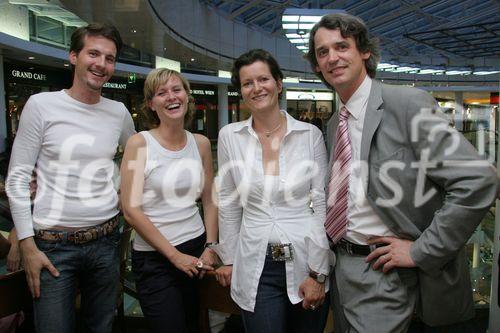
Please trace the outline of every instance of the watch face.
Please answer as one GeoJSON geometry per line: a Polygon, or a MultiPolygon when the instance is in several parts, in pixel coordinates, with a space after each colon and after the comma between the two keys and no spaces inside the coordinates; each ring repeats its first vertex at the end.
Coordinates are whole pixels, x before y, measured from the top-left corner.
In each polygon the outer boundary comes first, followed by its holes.
{"type": "Polygon", "coordinates": [[[308,275],[319,283],[325,283],[327,276],[327,275],[319,273],[318,273],[311,271],[308,275]]]}
{"type": "Polygon", "coordinates": [[[326,279],[326,275],[322,274],[318,274],[316,280],[320,283],[325,283],[326,279]]]}

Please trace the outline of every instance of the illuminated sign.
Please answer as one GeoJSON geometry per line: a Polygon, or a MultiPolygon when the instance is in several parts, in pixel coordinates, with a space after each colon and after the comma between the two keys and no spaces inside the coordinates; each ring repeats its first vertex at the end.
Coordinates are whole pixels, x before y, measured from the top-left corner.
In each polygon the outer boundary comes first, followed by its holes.
{"type": "Polygon", "coordinates": [[[39,73],[35,72],[26,71],[12,70],[11,73],[12,76],[18,78],[26,79],[30,79],[42,81],[46,81],[47,80],[47,76],[44,74],[39,73]]]}
{"type": "Polygon", "coordinates": [[[286,99],[289,100],[309,100],[324,101],[328,101],[333,100],[333,93],[329,92],[321,92],[301,91],[297,91],[287,90],[286,93],[286,99]]]}
{"type": "Polygon", "coordinates": [[[120,83],[108,82],[103,85],[103,88],[108,88],[115,89],[126,90],[127,88],[127,84],[125,83],[120,83]]]}
{"type": "Polygon", "coordinates": [[[212,90],[197,89],[193,89],[192,91],[191,89],[191,94],[194,95],[215,95],[215,92],[212,90]]]}

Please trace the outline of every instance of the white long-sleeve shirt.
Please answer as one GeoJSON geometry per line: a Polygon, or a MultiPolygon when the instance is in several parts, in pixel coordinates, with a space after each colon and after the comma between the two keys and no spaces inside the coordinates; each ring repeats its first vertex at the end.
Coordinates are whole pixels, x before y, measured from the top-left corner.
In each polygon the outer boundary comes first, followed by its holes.
{"type": "Polygon", "coordinates": [[[118,197],[113,185],[113,174],[115,167],[113,161],[119,143],[124,145],[129,137],[135,133],[133,122],[129,112],[122,103],[102,97],[98,103],[91,105],[77,101],[63,90],[55,92],[46,92],[31,96],[24,106],[19,127],[12,150],[6,189],[9,199],[11,212],[20,240],[34,235],[34,229],[56,229],[60,227],[82,228],[100,224],[118,213],[118,197]],[[29,185],[35,164],[37,165],[37,190],[32,216],[29,185]]]}
{"type": "Polygon", "coordinates": [[[339,109],[344,106],[349,110],[350,116],[348,120],[349,136],[351,141],[352,159],[352,163],[350,163],[350,170],[348,202],[348,217],[349,223],[347,227],[346,239],[352,242],[365,245],[368,238],[375,236],[395,236],[390,230],[382,221],[380,217],[376,214],[366,198],[366,190],[368,182],[367,167],[363,168],[360,160],[362,135],[364,122],[372,81],[370,77],[366,75],[365,79],[345,105],[340,101],[339,109]]]}
{"type": "Polygon", "coordinates": [[[280,147],[279,162],[279,188],[276,192],[266,188],[264,180],[261,145],[252,127],[252,117],[246,121],[230,124],[220,130],[218,144],[218,154],[219,170],[217,181],[219,196],[219,221],[220,243],[216,250],[222,258],[224,264],[233,264],[233,272],[231,284],[231,297],[242,309],[253,311],[260,276],[264,265],[268,241],[271,234],[278,235],[281,243],[291,243],[295,252],[293,261],[286,261],[287,292],[291,303],[296,304],[302,300],[298,294],[299,286],[307,278],[309,270],[325,274],[329,274],[329,247],[324,228],[325,212],[325,194],[324,189],[327,164],[326,151],[322,135],[319,129],[312,125],[298,121],[282,111],[286,115],[287,131],[280,147]]]}

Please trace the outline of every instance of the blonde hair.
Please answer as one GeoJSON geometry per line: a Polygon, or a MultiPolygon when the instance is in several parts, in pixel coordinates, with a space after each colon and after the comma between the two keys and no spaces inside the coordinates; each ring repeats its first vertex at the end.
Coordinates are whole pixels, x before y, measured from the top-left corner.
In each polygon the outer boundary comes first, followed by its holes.
{"type": "Polygon", "coordinates": [[[165,68],[158,68],[151,71],[146,78],[144,85],[144,98],[141,110],[147,120],[149,127],[156,127],[160,124],[160,120],[156,112],[149,107],[149,102],[151,102],[154,97],[156,92],[160,86],[166,83],[170,78],[174,76],[180,79],[185,90],[188,96],[188,109],[185,115],[184,120],[185,127],[189,124],[192,119],[195,109],[194,99],[190,92],[190,85],[186,78],[183,77],[179,72],[165,68]]]}

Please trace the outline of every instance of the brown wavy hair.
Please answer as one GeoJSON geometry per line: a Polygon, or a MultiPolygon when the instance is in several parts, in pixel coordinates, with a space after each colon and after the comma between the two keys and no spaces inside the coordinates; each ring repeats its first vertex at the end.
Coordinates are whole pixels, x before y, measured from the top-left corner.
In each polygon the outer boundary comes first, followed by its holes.
{"type": "Polygon", "coordinates": [[[380,51],[378,39],[374,38],[369,35],[368,29],[364,22],[359,18],[355,16],[343,13],[335,13],[323,16],[320,21],[316,24],[310,32],[309,43],[309,49],[305,56],[305,57],[310,63],[312,69],[327,87],[333,88],[324,78],[321,72],[315,71],[318,64],[315,52],[315,43],[314,41],[315,35],[319,28],[325,28],[331,30],[339,29],[343,38],[351,37],[355,40],[356,46],[359,52],[364,53],[370,52],[370,56],[364,63],[367,73],[371,78],[375,78],[377,66],[380,59],[380,51]]]}
{"type": "Polygon", "coordinates": [[[120,34],[116,27],[110,24],[106,23],[100,23],[94,22],[86,26],[76,29],[73,33],[71,37],[70,52],[74,52],[77,54],[83,49],[85,42],[85,38],[88,36],[99,36],[104,37],[114,42],[116,49],[116,57],[117,59],[123,46],[123,42],[121,38],[120,34]]]}

